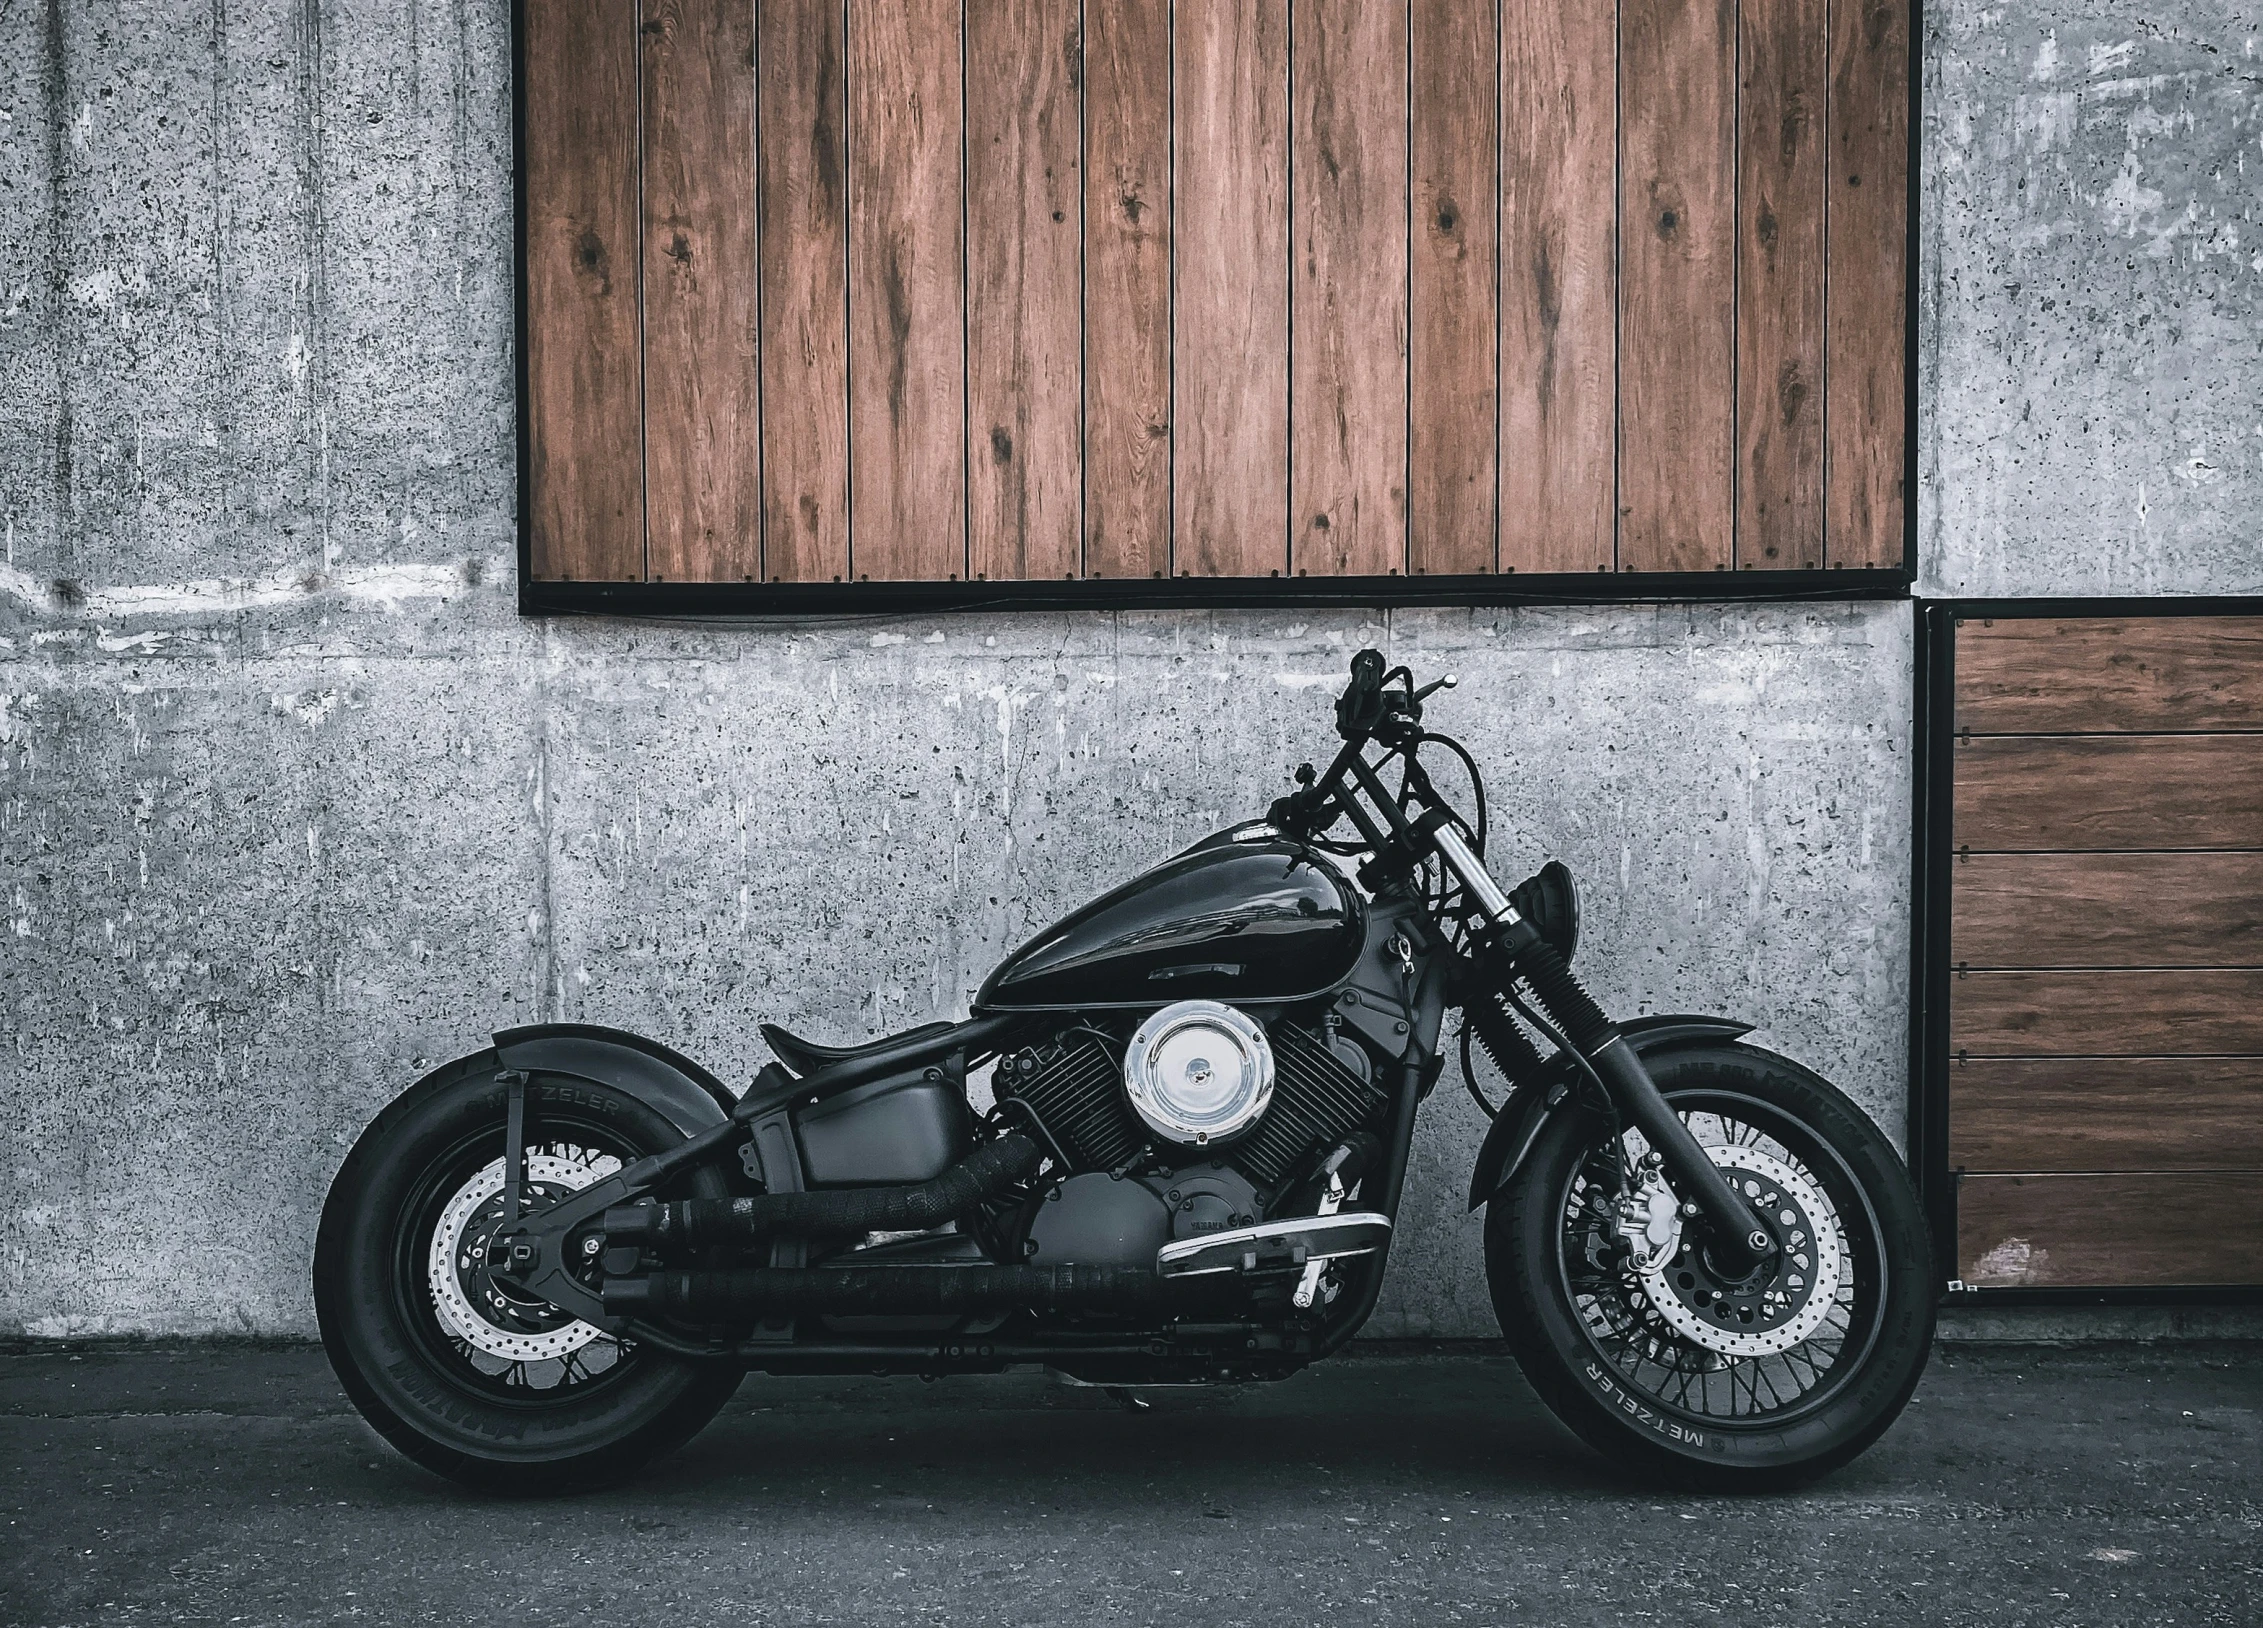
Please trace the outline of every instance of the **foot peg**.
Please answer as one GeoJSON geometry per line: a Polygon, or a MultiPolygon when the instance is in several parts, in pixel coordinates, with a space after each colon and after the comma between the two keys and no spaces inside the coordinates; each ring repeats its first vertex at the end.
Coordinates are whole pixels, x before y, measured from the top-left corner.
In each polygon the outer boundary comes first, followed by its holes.
{"type": "Polygon", "coordinates": [[[1379,1213],[1358,1212],[1333,1215],[1291,1218],[1179,1240],[1162,1247],[1157,1256],[1156,1271],[1166,1278],[1220,1273],[1300,1269],[1313,1262],[1374,1253],[1388,1246],[1393,1223],[1379,1213]]]}

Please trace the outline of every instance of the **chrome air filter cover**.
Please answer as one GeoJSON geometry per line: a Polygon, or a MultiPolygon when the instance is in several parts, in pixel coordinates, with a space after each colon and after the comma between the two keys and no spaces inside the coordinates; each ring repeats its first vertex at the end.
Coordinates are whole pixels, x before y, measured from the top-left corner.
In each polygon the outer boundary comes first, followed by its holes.
{"type": "Polygon", "coordinates": [[[1243,1012],[1217,1001],[1187,1000],[1164,1007],[1147,1018],[1134,1035],[1126,1055],[1124,1074],[1128,1097],[1142,1120],[1159,1136],[1183,1146],[1208,1146],[1237,1136],[1261,1119],[1272,1097],[1275,1077],[1274,1057],[1262,1025],[1243,1012]]]}

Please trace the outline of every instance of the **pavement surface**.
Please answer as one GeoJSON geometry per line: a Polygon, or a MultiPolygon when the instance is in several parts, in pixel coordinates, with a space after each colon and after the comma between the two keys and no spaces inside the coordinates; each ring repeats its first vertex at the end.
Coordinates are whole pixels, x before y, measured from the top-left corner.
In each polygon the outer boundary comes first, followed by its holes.
{"type": "Polygon", "coordinates": [[[1294,1623],[2227,1624],[2263,1624],[2263,1345],[1944,1347],[1896,1429],[1856,1464],[1799,1495],[1728,1499],[1668,1495],[1624,1479],[1552,1422],[1505,1357],[1487,1354],[1355,1354],[1276,1386],[1161,1394],[1147,1413],[1037,1374],[943,1381],[750,1379],[713,1427],[634,1485],[574,1501],[503,1501],[466,1494],[400,1460],[350,1411],[317,1349],[234,1347],[0,1356],[0,1620],[34,1624],[430,1622],[496,1624],[1294,1623]]]}

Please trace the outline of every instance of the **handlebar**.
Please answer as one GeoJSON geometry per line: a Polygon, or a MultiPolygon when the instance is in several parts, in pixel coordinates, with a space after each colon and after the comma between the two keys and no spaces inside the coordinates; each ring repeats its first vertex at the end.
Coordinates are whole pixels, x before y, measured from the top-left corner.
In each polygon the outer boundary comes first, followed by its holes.
{"type": "Polygon", "coordinates": [[[1388,668],[1381,652],[1364,648],[1351,659],[1351,680],[1336,702],[1337,730],[1344,743],[1324,775],[1303,764],[1297,773],[1299,789],[1278,800],[1268,813],[1272,824],[1307,841],[1321,837],[1342,818],[1356,826],[1363,846],[1385,873],[1411,871],[1439,850],[1438,831],[1458,826],[1471,835],[1476,853],[1483,853],[1484,795],[1474,760],[1456,743],[1423,730],[1421,699],[1455,682],[1450,676],[1418,689],[1409,668],[1388,668]],[[1470,770],[1479,818],[1474,829],[1441,797],[1416,758],[1425,741],[1438,741],[1461,757],[1470,770]],[[1396,758],[1404,759],[1405,778],[1396,796],[1384,785],[1378,772],[1396,758]],[[1366,749],[1372,743],[1385,747],[1384,756],[1371,764],[1366,749]]]}

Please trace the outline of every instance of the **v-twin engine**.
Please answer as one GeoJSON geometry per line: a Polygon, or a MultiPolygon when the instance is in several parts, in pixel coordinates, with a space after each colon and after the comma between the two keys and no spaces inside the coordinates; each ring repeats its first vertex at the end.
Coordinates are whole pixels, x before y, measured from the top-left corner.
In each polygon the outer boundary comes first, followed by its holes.
{"type": "MultiPolygon", "coordinates": [[[[1269,1204],[1312,1170],[1331,1148],[1375,1119],[1388,1099],[1349,1040],[1338,1041],[1342,1054],[1303,1026],[1280,1020],[1264,1026],[1232,1008],[1209,1002],[1184,1002],[1149,1019],[1131,1045],[1134,1071],[1155,1054],[1154,1035],[1173,1011],[1210,1006],[1248,1026],[1270,1062],[1270,1090],[1254,1120],[1232,1137],[1186,1136],[1173,1145],[1151,1117],[1138,1112],[1126,1081],[1125,1049],[1082,1027],[1001,1061],[994,1083],[996,1096],[1025,1104],[1027,1121],[1071,1172],[1124,1172],[1149,1155],[1160,1166],[1219,1163],[1239,1172],[1269,1204]]],[[[1190,1051],[1172,1059],[1184,1072],[1206,1060],[1190,1051]]]]}

